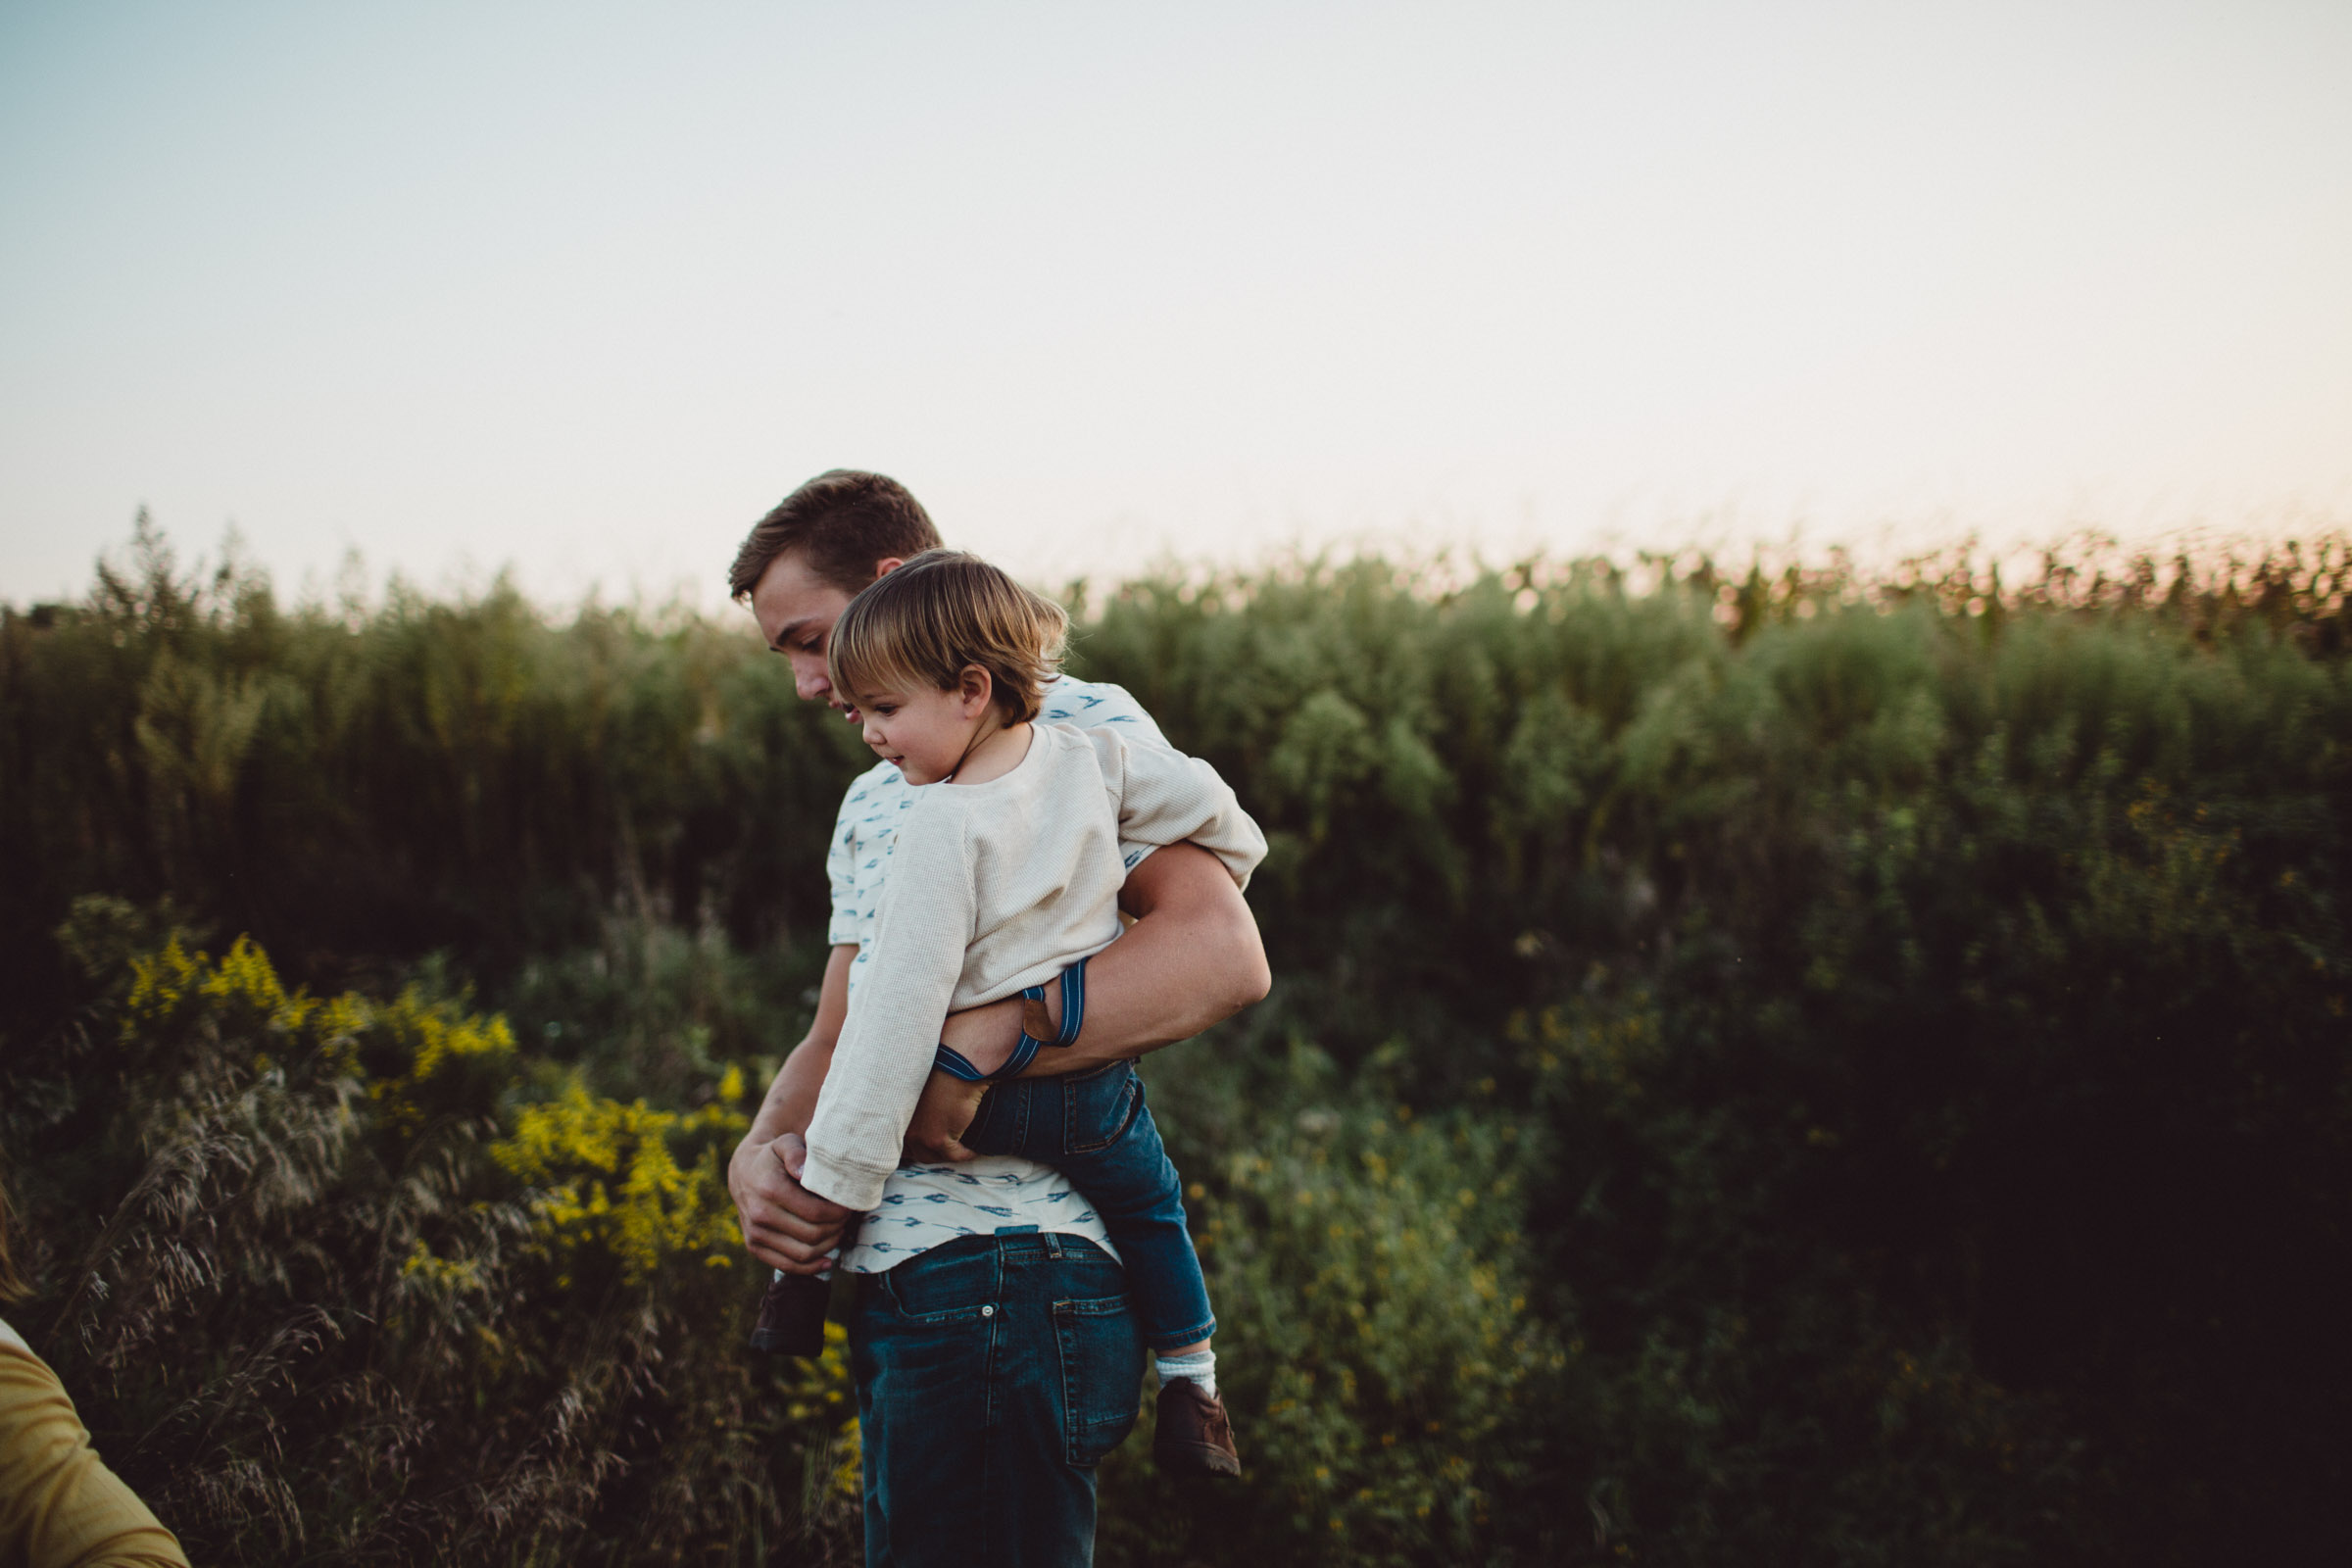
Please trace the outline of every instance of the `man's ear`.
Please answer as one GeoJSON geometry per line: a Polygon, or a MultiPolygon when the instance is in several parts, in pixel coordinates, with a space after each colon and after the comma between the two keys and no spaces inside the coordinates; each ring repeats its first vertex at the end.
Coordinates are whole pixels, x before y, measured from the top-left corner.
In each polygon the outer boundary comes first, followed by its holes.
{"type": "Polygon", "coordinates": [[[880,558],[875,564],[875,578],[878,579],[905,564],[905,558],[893,557],[880,558]]]}

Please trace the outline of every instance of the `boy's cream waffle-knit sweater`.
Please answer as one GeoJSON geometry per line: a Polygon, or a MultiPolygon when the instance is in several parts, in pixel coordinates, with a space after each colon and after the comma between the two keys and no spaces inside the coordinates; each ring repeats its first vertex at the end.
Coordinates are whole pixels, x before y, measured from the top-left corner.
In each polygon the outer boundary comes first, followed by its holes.
{"type": "Polygon", "coordinates": [[[917,789],[898,830],[870,945],[859,953],[847,1015],[808,1132],[804,1186],[831,1200],[861,1211],[877,1204],[929,1074],[946,1014],[1011,997],[1107,946],[1121,931],[1115,901],[1126,874],[1120,843],[1167,845],[1190,840],[1215,853],[1242,886],[1266,853],[1263,835],[1214,769],[1199,760],[1111,731],[1040,724],[1021,762],[996,779],[973,785],[943,783],[917,789]]]}

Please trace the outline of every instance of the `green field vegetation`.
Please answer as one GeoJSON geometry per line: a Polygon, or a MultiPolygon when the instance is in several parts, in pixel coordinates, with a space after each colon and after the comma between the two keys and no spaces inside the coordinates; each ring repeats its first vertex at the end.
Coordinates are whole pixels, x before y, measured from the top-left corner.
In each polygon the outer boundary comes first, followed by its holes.
{"type": "MultiPolygon", "coordinates": [[[[2352,575],[2342,539],[2201,565],[2076,556],[2004,587],[1960,554],[1872,578],[1832,566],[1725,575],[1704,561],[1544,564],[1451,579],[1368,562],[1146,580],[1080,597],[1079,673],[1121,682],[1237,785],[1273,843],[1251,896],[1278,978],[1269,1002],[1145,1068],[1195,1210],[1249,1483],[1202,1495],[1164,1489],[1134,1443],[1104,1467],[1103,1562],[2339,1563],[2352,1548],[2352,1355],[2341,1330],[2352,1264],[2352,575]]],[[[67,1378],[105,1453],[207,1563],[854,1561],[856,1444],[839,1353],[810,1368],[742,1350],[759,1274],[735,1247],[720,1170],[762,1080],[807,1025],[823,952],[822,844],[862,747],[806,704],[740,616],[541,612],[509,591],[286,608],[250,572],[184,573],[150,531],[80,604],[0,612],[1,1128],[37,1294],[10,1314],[67,1378]]]]}

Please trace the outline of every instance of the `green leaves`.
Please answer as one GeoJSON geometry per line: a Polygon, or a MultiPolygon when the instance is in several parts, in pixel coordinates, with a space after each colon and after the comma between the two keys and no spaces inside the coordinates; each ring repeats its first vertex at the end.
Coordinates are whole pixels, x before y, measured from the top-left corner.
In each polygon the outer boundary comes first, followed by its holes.
{"type": "MultiPolygon", "coordinates": [[[[1250,892],[1278,978],[1268,1004],[1146,1067],[1201,1227],[1250,1487],[1198,1516],[1123,1455],[1107,1466],[1104,1560],[1890,1562],[2292,1560],[2345,1488],[2335,1278],[2352,1270],[2351,623],[2342,540],[2208,564],[2064,559],[2010,586],[1958,553],[1867,580],[1843,566],[1726,574],[1704,560],[1523,564],[1495,572],[1311,561],[1250,573],[1176,572],[1095,595],[1077,672],[1126,684],[1261,817],[1274,853],[1250,892]]],[[[708,1560],[752,1560],[846,1541],[841,1367],[788,1390],[735,1357],[716,1163],[730,1116],[806,1024],[824,952],[821,855],[843,784],[868,760],[851,729],[804,703],[739,617],[542,611],[511,592],[280,609],[251,573],[183,574],[154,531],[81,605],[0,612],[0,925],[16,983],[0,993],[0,1111],[32,1205],[67,1249],[130,1212],[147,1310],[88,1365],[130,1366],[198,1298],[212,1303],[186,1362],[324,1390],[284,1453],[341,1442],[346,1488],[274,1494],[258,1446],[208,1469],[257,1559],[319,1497],[403,1496],[438,1456],[420,1433],[545,1417],[562,1437],[410,1520],[463,1541],[476,1516],[515,1560],[550,1560],[661,1517],[708,1560]],[[183,925],[258,938],[207,967],[183,925]],[[516,1029],[453,999],[470,975],[516,1029]],[[119,1014],[74,1022],[110,974],[119,1014]],[[187,1149],[156,1165],[154,1140],[185,1125],[187,1149]]],[[[121,1426],[194,1443],[212,1384],[135,1411],[121,1426]]]]}
{"type": "MultiPolygon", "coordinates": [[[[507,1020],[411,986],[387,1002],[354,991],[322,999],[285,986],[266,952],[246,938],[216,958],[177,938],[128,956],[101,1062],[48,1052],[17,1067],[0,1112],[8,1146],[34,1163],[25,1217],[54,1244],[27,1314],[108,1457],[204,1561],[644,1560],[693,1544],[720,1553],[788,1527],[808,1541],[838,1540],[852,1498],[840,1491],[848,1383],[840,1340],[814,1367],[783,1366],[743,1350],[744,1318],[759,1290],[724,1187],[724,1161],[747,1123],[748,1077],[729,1067],[690,1110],[611,1100],[519,1052],[507,1020]],[[778,1480],[779,1460],[816,1476],[812,1489],[778,1480]]],[[[95,956],[126,911],[86,907],[76,939],[95,956]]]]}

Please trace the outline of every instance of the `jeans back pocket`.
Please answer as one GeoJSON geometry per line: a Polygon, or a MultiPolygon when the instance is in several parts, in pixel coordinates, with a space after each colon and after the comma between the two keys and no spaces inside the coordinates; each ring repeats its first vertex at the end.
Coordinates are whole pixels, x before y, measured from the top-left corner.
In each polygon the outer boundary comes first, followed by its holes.
{"type": "Polygon", "coordinates": [[[993,1085],[983,1094],[971,1121],[957,1140],[966,1148],[980,1153],[1007,1153],[1018,1152],[1009,1143],[1018,1121],[1017,1107],[1007,1103],[1023,1086],[1017,1080],[993,1085]]]}
{"type": "Polygon", "coordinates": [[[1138,1417],[1143,1370],[1143,1344],[1128,1298],[1123,1295],[1108,1298],[1055,1301],[1053,1312],[1061,1363],[1066,1460],[1072,1465],[1091,1467],[1118,1446],[1132,1430],[1138,1417]]]}
{"type": "Polygon", "coordinates": [[[931,1324],[986,1317],[1002,1292],[1002,1270],[993,1238],[959,1237],[872,1277],[902,1322],[931,1324]]]}
{"type": "Polygon", "coordinates": [[[1062,1151],[1069,1153],[1093,1152],[1106,1148],[1125,1134],[1143,1105],[1143,1083],[1130,1062],[1121,1061],[1090,1074],[1060,1080],[1064,1091],[1062,1151]]]}

